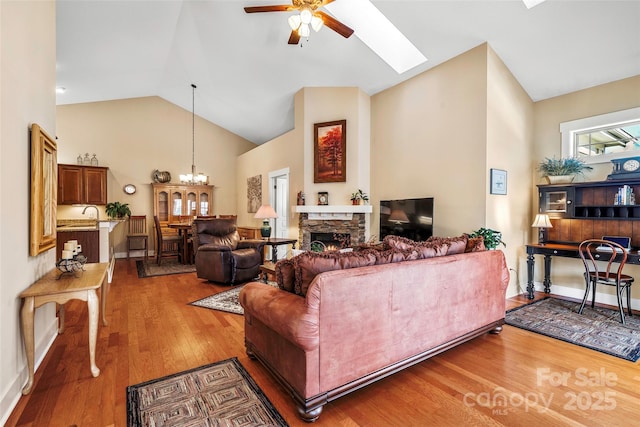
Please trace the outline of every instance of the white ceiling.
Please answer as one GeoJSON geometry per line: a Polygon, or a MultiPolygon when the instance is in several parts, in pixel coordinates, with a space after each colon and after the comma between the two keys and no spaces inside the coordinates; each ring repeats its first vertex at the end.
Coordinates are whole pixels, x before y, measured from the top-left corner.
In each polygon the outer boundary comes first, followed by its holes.
{"type": "Polygon", "coordinates": [[[288,0],[127,0],[57,0],[57,84],[68,89],[56,98],[58,105],[148,96],[159,96],[191,112],[191,83],[196,83],[195,113],[257,144],[263,143],[293,128],[293,95],[302,87],[359,87],[370,96],[448,60],[484,42],[488,42],[534,101],[540,100],[640,74],[640,0],[548,0],[529,10],[521,0],[381,0],[372,2],[429,60],[399,76],[356,36],[345,39],[326,27],[302,41],[302,46],[287,44],[290,31],[287,23],[288,13],[244,13],[243,6],[289,4],[288,0]]]}

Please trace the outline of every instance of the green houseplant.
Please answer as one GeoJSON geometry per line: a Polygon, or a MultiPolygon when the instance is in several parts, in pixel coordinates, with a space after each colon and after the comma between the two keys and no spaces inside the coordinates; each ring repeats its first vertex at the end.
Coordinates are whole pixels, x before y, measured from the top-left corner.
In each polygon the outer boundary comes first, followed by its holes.
{"type": "Polygon", "coordinates": [[[550,184],[568,182],[572,182],[575,175],[582,174],[588,170],[592,170],[593,168],[580,159],[575,157],[567,157],[565,158],[547,158],[539,164],[538,171],[547,178],[550,184]]]}
{"type": "Polygon", "coordinates": [[[122,219],[126,217],[131,216],[131,212],[129,207],[127,203],[114,202],[110,202],[105,205],[105,211],[107,215],[111,218],[116,219],[122,219]]]}
{"type": "Polygon", "coordinates": [[[361,200],[363,203],[367,203],[369,200],[369,196],[360,189],[358,189],[357,192],[352,193],[350,199],[353,205],[359,205],[361,200]]]}
{"type": "Polygon", "coordinates": [[[484,244],[487,249],[496,249],[500,244],[506,247],[506,244],[502,240],[502,233],[498,231],[483,227],[469,234],[470,237],[483,237],[484,241],[484,244]]]}

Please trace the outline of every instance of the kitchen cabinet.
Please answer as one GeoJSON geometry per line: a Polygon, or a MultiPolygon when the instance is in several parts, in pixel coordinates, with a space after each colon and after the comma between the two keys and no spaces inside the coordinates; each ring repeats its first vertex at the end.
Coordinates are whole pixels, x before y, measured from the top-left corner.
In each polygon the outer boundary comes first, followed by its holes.
{"type": "Polygon", "coordinates": [[[108,168],[104,167],[73,165],[58,164],[58,205],[85,204],[106,205],[107,201],[107,172],[108,168]]]}

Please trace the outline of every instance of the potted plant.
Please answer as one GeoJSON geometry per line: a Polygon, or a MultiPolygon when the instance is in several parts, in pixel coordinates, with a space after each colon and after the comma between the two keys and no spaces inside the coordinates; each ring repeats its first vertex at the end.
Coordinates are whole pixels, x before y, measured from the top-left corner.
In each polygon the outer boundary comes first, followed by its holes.
{"type": "Polygon", "coordinates": [[[352,193],[350,199],[353,205],[358,205],[362,203],[364,204],[368,202],[369,198],[367,194],[365,193],[360,189],[358,189],[357,192],[352,193]]]}
{"type": "Polygon", "coordinates": [[[573,181],[575,175],[582,174],[587,170],[592,170],[593,168],[580,159],[575,157],[559,158],[547,158],[539,164],[538,169],[547,179],[550,184],[563,183],[568,183],[573,181]]]}
{"type": "Polygon", "coordinates": [[[110,218],[117,219],[122,219],[126,217],[131,216],[131,212],[130,209],[126,203],[115,202],[111,202],[106,204],[105,211],[110,218]]]}
{"type": "Polygon", "coordinates": [[[495,249],[501,244],[506,248],[506,244],[502,241],[502,233],[498,231],[486,228],[483,227],[473,232],[468,236],[473,237],[483,237],[485,247],[491,250],[495,249]]]}

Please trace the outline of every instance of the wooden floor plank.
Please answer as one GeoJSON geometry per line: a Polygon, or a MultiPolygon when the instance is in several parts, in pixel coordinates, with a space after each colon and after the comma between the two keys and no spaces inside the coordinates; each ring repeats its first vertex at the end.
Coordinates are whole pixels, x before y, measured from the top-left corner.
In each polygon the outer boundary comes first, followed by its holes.
{"type": "MultiPolygon", "coordinates": [[[[627,425],[638,417],[640,402],[640,365],[509,326],[499,335],[485,335],[328,404],[315,426],[454,426],[627,425]],[[597,377],[600,373],[615,378],[608,384],[583,384],[581,373],[597,377]],[[564,384],[554,384],[549,378],[567,376],[564,384]],[[613,409],[601,400],[606,396],[613,409]],[[507,403],[491,407],[490,402],[507,403]]],[[[126,426],[126,387],[135,384],[236,356],[291,426],[307,425],[298,418],[293,401],[260,364],[249,359],[244,352],[243,316],[192,306],[188,303],[230,288],[197,279],[195,273],[138,279],[134,260],[118,260],[105,314],[110,325],[99,327],[96,361],[102,372],[96,379],[90,375],[88,357],[86,303],[71,300],[66,306],[66,330],[56,340],[36,373],[33,393],[21,397],[6,426],[126,426]]],[[[507,309],[530,303],[520,295],[507,301],[507,309]]],[[[546,296],[536,293],[536,299],[546,296]]]]}

